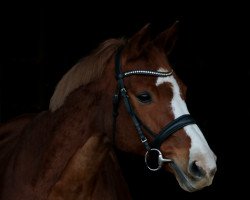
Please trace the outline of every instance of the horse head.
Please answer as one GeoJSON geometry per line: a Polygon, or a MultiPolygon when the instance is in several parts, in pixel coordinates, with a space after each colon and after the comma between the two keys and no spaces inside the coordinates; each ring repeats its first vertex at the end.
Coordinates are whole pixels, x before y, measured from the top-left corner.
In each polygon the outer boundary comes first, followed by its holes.
{"type": "Polygon", "coordinates": [[[114,116],[116,124],[114,133],[116,146],[123,151],[144,155],[147,166],[152,170],[157,170],[162,167],[174,174],[180,186],[185,190],[190,192],[199,190],[211,184],[216,171],[216,156],[210,148],[202,132],[194,120],[190,115],[185,101],[187,88],[174,71],[168,59],[169,54],[173,47],[176,40],[176,23],[158,35],[155,39],[151,39],[149,35],[149,26],[147,25],[131,37],[123,47],[119,49],[115,57],[115,64],[114,64],[117,83],[117,88],[114,97],[114,116]]]}

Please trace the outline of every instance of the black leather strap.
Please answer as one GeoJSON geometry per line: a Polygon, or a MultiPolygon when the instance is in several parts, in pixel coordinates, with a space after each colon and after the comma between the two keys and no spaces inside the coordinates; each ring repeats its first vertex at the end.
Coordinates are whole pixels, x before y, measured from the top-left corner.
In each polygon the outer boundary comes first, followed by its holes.
{"type": "MultiPolygon", "coordinates": [[[[132,120],[134,124],[141,141],[144,145],[147,150],[151,149],[150,148],[146,138],[142,131],[141,124],[136,115],[130,103],[125,86],[124,87],[123,77],[124,77],[122,73],[121,72],[121,53],[122,49],[119,49],[115,57],[115,76],[117,80],[118,84],[117,90],[118,89],[117,93],[115,94],[113,98],[116,99],[118,98],[119,100],[119,96],[122,96],[126,109],[132,120]]],[[[119,101],[114,101],[113,104],[113,118],[115,121],[118,113],[118,111],[119,101]]],[[[116,127],[116,122],[112,130],[114,131],[116,127]]],[[[113,133],[113,137],[115,140],[115,133],[113,133]]]]}
{"type": "Polygon", "coordinates": [[[123,77],[121,70],[121,58],[122,48],[119,48],[116,53],[115,58],[115,76],[117,80],[122,79],[123,77]]]}
{"type": "Polygon", "coordinates": [[[159,134],[155,137],[154,141],[150,144],[151,148],[160,148],[161,145],[169,136],[177,131],[182,128],[186,126],[191,124],[195,124],[196,123],[194,119],[188,114],[184,114],[186,115],[183,115],[170,122],[168,125],[163,128],[159,134]]]}

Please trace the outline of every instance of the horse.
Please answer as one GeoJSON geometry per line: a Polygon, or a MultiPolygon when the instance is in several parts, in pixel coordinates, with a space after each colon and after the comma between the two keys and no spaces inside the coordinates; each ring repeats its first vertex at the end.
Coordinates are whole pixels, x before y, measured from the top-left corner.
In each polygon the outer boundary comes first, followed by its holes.
{"type": "Polygon", "coordinates": [[[58,83],[50,100],[49,109],[37,114],[30,114],[22,115],[5,123],[0,125],[0,147],[1,151],[0,160],[0,198],[4,200],[34,199],[38,200],[105,199],[131,199],[131,195],[119,165],[115,149],[141,156],[145,156],[145,164],[151,172],[162,169],[173,174],[182,189],[189,192],[200,190],[212,184],[216,171],[216,156],[210,148],[204,136],[195,121],[191,116],[185,102],[187,88],[174,71],[168,58],[175,44],[176,38],[177,23],[175,23],[152,39],[150,35],[149,25],[145,26],[128,39],[109,39],[100,44],[98,48],[75,64],[62,78],[58,83]]]}

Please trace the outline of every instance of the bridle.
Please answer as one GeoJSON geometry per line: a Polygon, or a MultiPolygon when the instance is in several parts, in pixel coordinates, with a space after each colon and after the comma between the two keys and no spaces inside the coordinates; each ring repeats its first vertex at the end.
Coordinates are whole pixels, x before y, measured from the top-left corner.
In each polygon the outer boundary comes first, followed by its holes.
{"type": "Polygon", "coordinates": [[[145,162],[148,169],[152,171],[156,171],[160,169],[164,163],[172,162],[172,160],[163,158],[160,148],[161,144],[171,135],[180,129],[186,126],[191,124],[195,124],[195,120],[188,114],[183,115],[179,117],[172,121],[168,124],[157,134],[152,131],[145,125],[142,122],[136,114],[130,102],[129,97],[126,90],[123,79],[129,76],[138,75],[144,76],[167,77],[172,75],[173,71],[168,72],[164,72],[143,70],[134,70],[130,71],[122,72],[121,67],[121,50],[118,50],[115,57],[115,75],[117,82],[117,89],[113,97],[113,137],[115,137],[116,125],[116,120],[118,113],[119,103],[122,96],[123,102],[124,100],[125,107],[133,122],[141,141],[144,146],[146,150],[145,158],[145,162]],[[148,141],[142,130],[143,127],[148,133],[148,134],[154,138],[152,142],[148,144],[148,141]]]}

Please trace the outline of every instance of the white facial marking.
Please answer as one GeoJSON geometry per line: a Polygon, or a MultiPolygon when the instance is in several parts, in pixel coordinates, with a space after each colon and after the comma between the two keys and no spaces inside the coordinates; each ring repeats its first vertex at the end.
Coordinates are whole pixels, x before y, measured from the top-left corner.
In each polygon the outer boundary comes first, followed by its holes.
{"type": "MultiPolygon", "coordinates": [[[[189,161],[190,163],[194,161],[198,160],[202,162],[202,166],[204,170],[208,171],[215,168],[216,166],[215,160],[215,156],[208,144],[201,131],[196,124],[185,126],[184,129],[186,133],[190,138],[191,140],[191,147],[189,151],[190,153],[190,159],[189,161]]],[[[175,119],[185,114],[189,114],[185,101],[181,98],[180,91],[180,89],[177,82],[174,77],[175,76],[170,76],[166,77],[158,77],[156,82],[156,86],[158,86],[164,83],[171,83],[173,91],[173,98],[171,101],[172,110],[174,115],[175,119]]],[[[163,72],[167,72],[167,70],[161,68],[157,71],[163,72]]]]}

